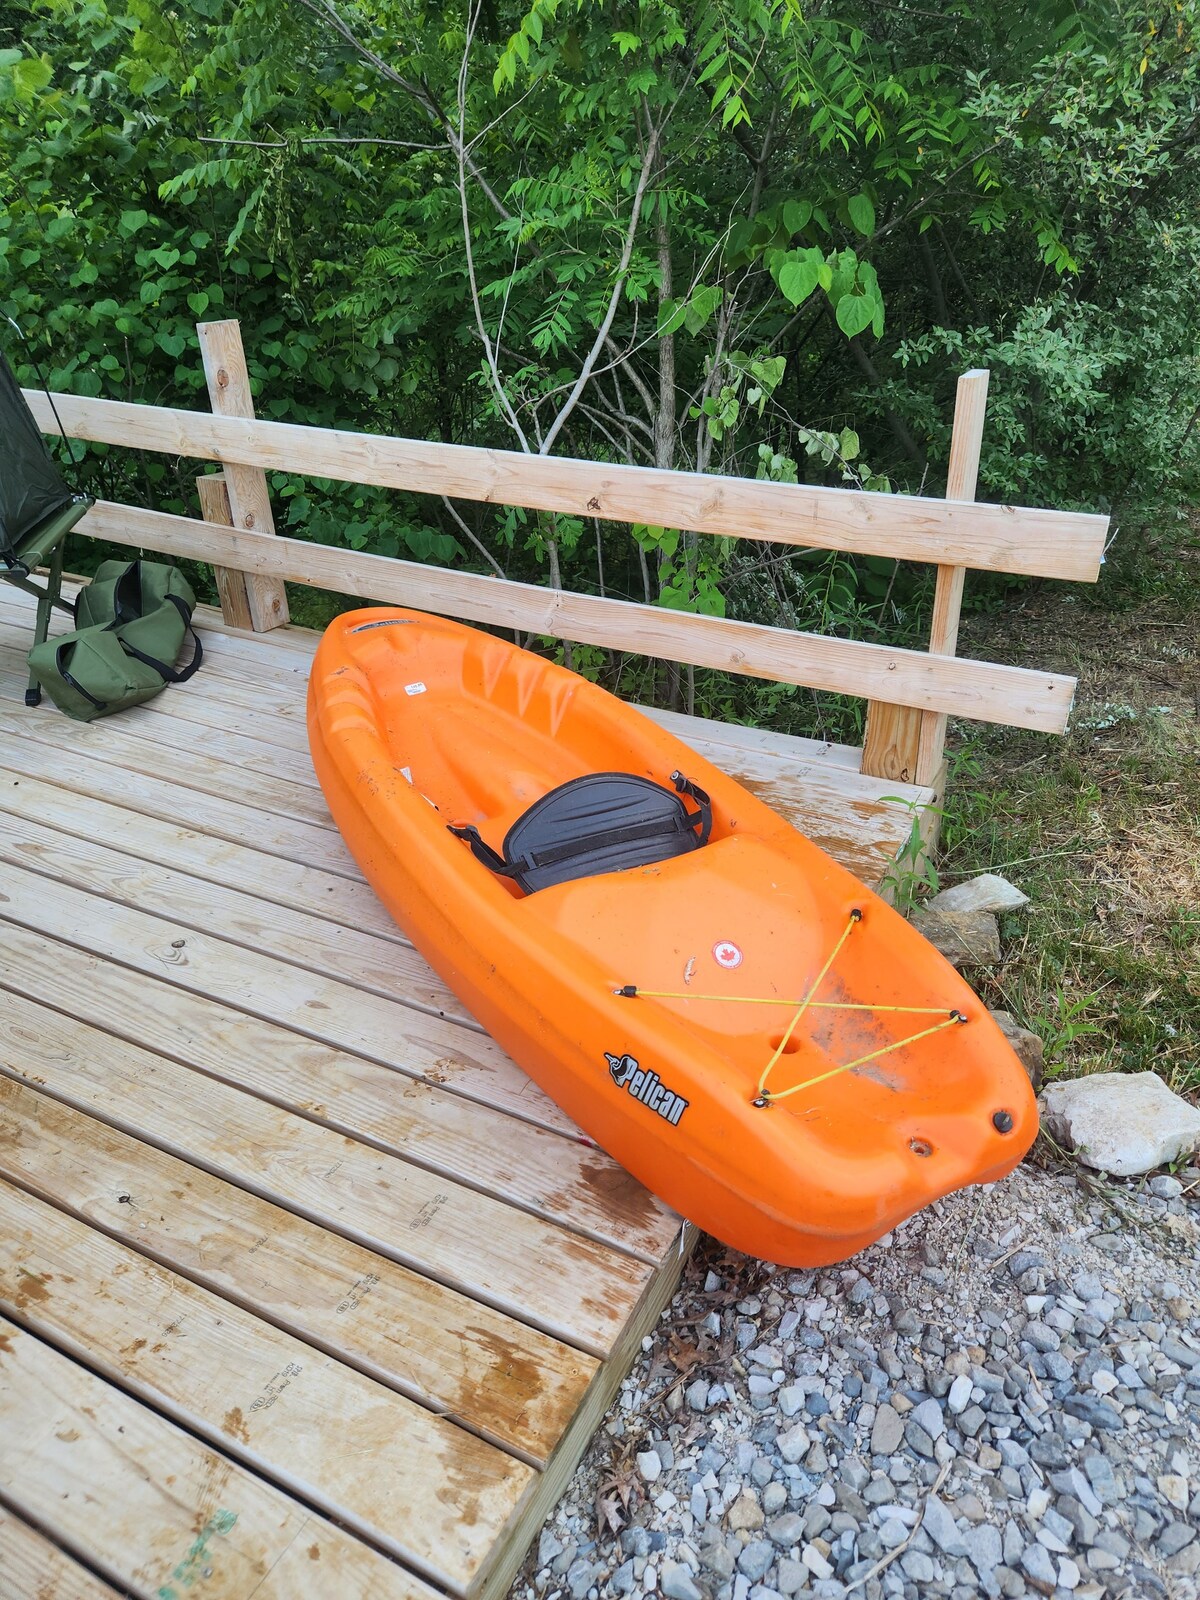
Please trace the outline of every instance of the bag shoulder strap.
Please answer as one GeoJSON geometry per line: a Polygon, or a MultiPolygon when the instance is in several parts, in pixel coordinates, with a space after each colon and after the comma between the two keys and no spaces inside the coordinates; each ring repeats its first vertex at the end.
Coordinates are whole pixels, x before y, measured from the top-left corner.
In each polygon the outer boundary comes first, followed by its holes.
{"type": "Polygon", "coordinates": [[[128,642],[117,627],[117,636],[123,649],[126,653],[159,673],[167,683],[177,684],[185,682],[193,676],[202,664],[203,654],[202,643],[191,622],[191,611],[182,597],[169,593],[165,599],[177,609],[194,644],[193,657],[186,667],[180,670],[142,652],[128,642]]]}

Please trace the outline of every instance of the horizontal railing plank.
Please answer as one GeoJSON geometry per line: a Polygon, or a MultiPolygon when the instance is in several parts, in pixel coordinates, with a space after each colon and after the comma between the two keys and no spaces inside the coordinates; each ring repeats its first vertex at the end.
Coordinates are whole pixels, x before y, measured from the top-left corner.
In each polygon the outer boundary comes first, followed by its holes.
{"type": "Polygon", "coordinates": [[[82,519],[79,529],[107,541],[248,571],[267,572],[287,580],[505,628],[518,627],[539,634],[959,716],[1049,732],[1065,730],[1076,680],[1055,674],[797,632],[491,578],[273,536],[258,535],[182,517],[100,501],[82,519]]]}
{"type": "MultiPolygon", "coordinates": [[[[73,437],[120,446],[477,501],[789,544],[1039,576],[1095,581],[1109,522],[1103,515],[958,502],[672,471],[421,441],[56,394],[53,398],[64,429],[73,437]]],[[[60,431],[47,394],[29,389],[24,394],[45,433],[60,431]]]]}

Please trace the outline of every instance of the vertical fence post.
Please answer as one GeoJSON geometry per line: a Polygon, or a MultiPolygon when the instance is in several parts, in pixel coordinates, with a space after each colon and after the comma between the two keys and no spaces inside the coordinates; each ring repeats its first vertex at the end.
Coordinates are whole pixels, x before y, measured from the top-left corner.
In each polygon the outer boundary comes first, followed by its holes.
{"type": "MultiPolygon", "coordinates": [[[[975,500],[989,382],[989,370],[977,368],[959,376],[946,491],[947,500],[968,502],[975,500]]],[[[933,654],[952,657],[956,653],[965,568],[938,565],[929,650],[933,654]]],[[[947,722],[945,713],[922,712],[914,781],[920,784],[933,784],[943,764],[947,722]]]]}
{"type": "MultiPolygon", "coordinates": [[[[253,625],[246,582],[246,574],[233,569],[213,567],[224,622],[234,627],[251,630],[253,625]]],[[[200,503],[202,517],[205,522],[234,526],[224,472],[203,474],[195,480],[200,503]]]]}
{"type": "MultiPolygon", "coordinates": [[[[238,321],[233,319],[196,325],[212,411],[222,416],[253,419],[254,408],[238,321]]],[[[266,631],[289,622],[286,591],[281,581],[265,575],[234,573],[223,569],[217,576],[225,621],[245,627],[244,617],[255,631],[266,631]],[[225,607],[228,590],[229,610],[225,607]]],[[[262,534],[274,534],[275,530],[265,473],[262,468],[224,461],[223,491],[203,490],[201,496],[217,496],[208,502],[220,510],[222,499],[228,503],[228,525],[262,534]]],[[[224,515],[210,519],[223,522],[224,515]]]]}
{"type": "MultiPolygon", "coordinates": [[[[861,770],[866,774],[908,783],[933,784],[941,770],[947,723],[946,715],[872,701],[868,706],[861,770]]],[[[972,501],[975,497],[989,378],[988,370],[975,369],[961,375],[958,381],[946,494],[948,501],[972,501]]],[[[955,655],[965,568],[938,565],[929,650],[933,655],[955,655]]]]}

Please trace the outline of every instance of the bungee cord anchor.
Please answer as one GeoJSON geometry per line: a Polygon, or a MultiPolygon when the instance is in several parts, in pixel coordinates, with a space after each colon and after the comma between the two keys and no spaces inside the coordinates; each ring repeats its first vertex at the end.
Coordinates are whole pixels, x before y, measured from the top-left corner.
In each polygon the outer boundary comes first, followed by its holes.
{"type": "Polygon", "coordinates": [[[888,1005],[876,1005],[858,1002],[818,1001],[815,996],[857,924],[864,919],[860,908],[851,911],[847,924],[805,996],[798,1003],[791,998],[700,994],[683,991],[658,991],[627,984],[613,991],[616,997],[692,1000],[755,1005],[794,1005],[794,1012],[758,1080],[751,1104],[757,1108],[765,1108],[844,1073],[869,1064],[888,1054],[967,1022],[967,1017],[956,1008],[888,1005]],[[809,1009],[900,1013],[942,1017],[942,1021],[778,1092],[771,1092],[768,1086],[769,1079],[779,1060],[785,1054],[797,1026],[809,1009]]]}

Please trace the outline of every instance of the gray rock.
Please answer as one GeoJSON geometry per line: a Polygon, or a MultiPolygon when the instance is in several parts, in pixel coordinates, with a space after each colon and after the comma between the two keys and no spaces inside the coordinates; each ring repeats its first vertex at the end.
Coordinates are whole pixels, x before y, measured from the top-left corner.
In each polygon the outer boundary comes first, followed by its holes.
{"type": "Polygon", "coordinates": [[[699,1553],[701,1564],[720,1583],[728,1581],[734,1574],[734,1558],[729,1549],[718,1537],[707,1543],[701,1545],[699,1553]]]}
{"type": "Polygon", "coordinates": [[[964,1536],[967,1557],[978,1572],[981,1579],[985,1580],[1003,1560],[1002,1538],[998,1529],[985,1522],[971,1527],[964,1536]]]}
{"type": "Polygon", "coordinates": [[[1196,1529],[1188,1524],[1180,1521],[1173,1521],[1168,1524],[1159,1536],[1157,1542],[1158,1549],[1163,1559],[1169,1559],[1191,1544],[1196,1535],[1196,1529]]]}
{"type": "Polygon", "coordinates": [[[623,1530],[620,1536],[620,1545],[623,1554],[630,1557],[645,1558],[650,1553],[650,1542],[648,1530],[640,1526],[634,1525],[623,1530]]]}
{"type": "Polygon", "coordinates": [[[929,1495],[920,1526],[944,1553],[952,1557],[965,1556],[967,1547],[955,1524],[954,1518],[948,1507],[936,1495],[929,1495]]]}
{"type": "Polygon", "coordinates": [[[801,1560],[813,1575],[818,1580],[833,1578],[834,1569],[815,1545],[809,1543],[802,1551],[801,1560]]]}
{"type": "Polygon", "coordinates": [[[662,1474],[663,1464],[657,1450],[652,1449],[647,1451],[637,1453],[636,1460],[639,1471],[646,1483],[655,1483],[662,1474]]]}
{"type": "Polygon", "coordinates": [[[1021,1337],[1040,1353],[1057,1352],[1061,1344],[1060,1335],[1045,1323],[1031,1318],[1022,1330],[1021,1337]]]}
{"type": "Polygon", "coordinates": [[[780,1594],[787,1596],[794,1595],[808,1584],[810,1575],[808,1569],[799,1561],[784,1557],[778,1562],[776,1580],[780,1594]]]}
{"type": "Polygon", "coordinates": [[[1059,1514],[1070,1524],[1077,1542],[1084,1547],[1091,1547],[1099,1531],[1099,1524],[1096,1517],[1074,1496],[1064,1494],[1059,1497],[1056,1508],[1059,1514]]]}
{"type": "Polygon", "coordinates": [[[934,1441],[926,1431],[910,1417],[904,1427],[904,1438],[914,1452],[926,1458],[932,1458],[934,1454],[934,1441]]]}
{"type": "Polygon", "coordinates": [[[923,908],[912,913],[911,924],[955,966],[993,964],[1000,960],[999,928],[995,915],[988,912],[960,912],[923,908]]]}
{"type": "Polygon", "coordinates": [[[705,1600],[704,1592],[697,1585],[687,1567],[682,1564],[666,1561],[659,1576],[659,1588],[668,1600],[705,1600]]]}
{"type": "Polygon", "coordinates": [[[1057,1585],[1057,1569],[1048,1551],[1041,1544],[1035,1543],[1026,1547],[1020,1559],[1020,1567],[1034,1583],[1044,1587],[1046,1593],[1051,1593],[1057,1585]]]}
{"type": "Polygon", "coordinates": [[[708,1408],[710,1387],[707,1381],[703,1379],[696,1379],[687,1388],[685,1392],[685,1398],[688,1405],[694,1412],[703,1413],[708,1408]]]}
{"type": "Polygon", "coordinates": [[[608,1586],[614,1594],[623,1595],[631,1594],[637,1586],[633,1560],[629,1559],[617,1568],[612,1574],[608,1581],[608,1586]]]}
{"type": "Polygon", "coordinates": [[[807,1391],[803,1385],[794,1384],[781,1389],[777,1401],[778,1407],[785,1417],[792,1418],[803,1408],[807,1391]]]}
{"type": "Polygon", "coordinates": [[[883,1404],[878,1409],[872,1430],[871,1441],[871,1453],[875,1455],[890,1456],[899,1449],[904,1433],[904,1424],[899,1414],[889,1404],[883,1404]]]}
{"type": "Polygon", "coordinates": [[[1039,1035],[1020,1025],[1011,1014],[1003,1010],[993,1010],[992,1015],[1025,1069],[1035,1093],[1039,1092],[1043,1084],[1044,1070],[1044,1043],[1039,1035]]]}
{"type": "Polygon", "coordinates": [[[1065,1467],[1069,1458],[1066,1445],[1057,1434],[1042,1434],[1029,1445],[1029,1454],[1040,1467],[1065,1467]]]}
{"type": "Polygon", "coordinates": [[[1200,1350],[1186,1344],[1171,1334],[1166,1334],[1160,1341],[1160,1350],[1169,1360],[1186,1369],[1190,1369],[1200,1365],[1200,1350]]]}
{"type": "Polygon", "coordinates": [[[881,1544],[885,1550],[894,1550],[904,1544],[908,1538],[911,1530],[906,1523],[896,1518],[885,1518],[879,1528],[878,1535],[881,1544]]]}
{"type": "Polygon", "coordinates": [[[1099,1277],[1093,1273],[1079,1272],[1072,1278],[1072,1288],[1079,1299],[1085,1303],[1102,1298],[1104,1292],[1102,1283],[1099,1277]]]}
{"type": "Polygon", "coordinates": [[[543,1529],[539,1540],[537,1562],[539,1568],[548,1566],[556,1557],[562,1553],[564,1546],[549,1527],[543,1529]]]}
{"type": "Polygon", "coordinates": [[[1124,1427],[1122,1417],[1113,1407],[1097,1397],[1089,1395],[1070,1395],[1063,1402],[1063,1410],[1098,1430],[1118,1432],[1124,1427]]]}
{"type": "Polygon", "coordinates": [[[1200,1111],[1170,1089],[1155,1073],[1145,1072],[1135,1074],[1103,1073],[1051,1084],[1042,1096],[1043,1118],[1048,1131],[1060,1143],[1075,1147],[1080,1160],[1096,1169],[1119,1175],[1142,1173],[1176,1161],[1200,1148],[1200,1111]]]}
{"type": "Polygon", "coordinates": [[[764,1515],[773,1516],[780,1512],[786,1504],[789,1493],[783,1483],[777,1482],[771,1482],[764,1487],[761,1502],[764,1515]]]}
{"type": "MultiPolygon", "coordinates": [[[[573,1563],[566,1574],[567,1586],[573,1600],[585,1600],[586,1593],[605,1569],[582,1557],[573,1563]]],[[[685,1600],[684,1596],[679,1600],[685,1600]]]]}
{"type": "Polygon", "coordinates": [[[911,1413],[911,1420],[924,1430],[934,1441],[945,1432],[945,1421],[941,1406],[932,1398],[919,1403],[911,1413]]]}
{"type": "Polygon", "coordinates": [[[899,1565],[912,1581],[919,1584],[928,1584],[932,1582],[935,1574],[934,1563],[928,1555],[911,1547],[900,1559],[899,1565]]]}
{"type": "Polygon", "coordinates": [[[1093,1517],[1099,1517],[1102,1509],[1101,1503],[1088,1480],[1078,1468],[1073,1467],[1066,1471],[1053,1474],[1050,1480],[1051,1486],[1061,1495],[1074,1496],[1093,1517]]]}
{"type": "Polygon", "coordinates": [[[1152,1194],[1159,1198],[1169,1200],[1178,1198],[1183,1192],[1183,1185],[1176,1177],[1169,1175],[1156,1175],[1150,1179],[1148,1186],[1152,1194]]]}
{"type": "Polygon", "coordinates": [[[810,1443],[808,1434],[803,1425],[797,1424],[789,1430],[778,1435],[776,1439],[776,1448],[785,1462],[791,1465],[797,1464],[809,1449],[810,1443]]]}
{"type": "Polygon", "coordinates": [[[961,1415],[958,1422],[959,1432],[968,1437],[974,1438],[979,1432],[986,1420],[986,1414],[978,1404],[972,1404],[961,1415]]]}
{"type": "Polygon", "coordinates": [[[962,1414],[969,1405],[973,1386],[970,1376],[966,1374],[961,1374],[954,1378],[946,1397],[947,1407],[953,1415],[957,1416],[962,1414]]]}
{"type": "Polygon", "coordinates": [[[1024,1541],[1017,1523],[1013,1520],[1008,1520],[1003,1531],[1003,1554],[1004,1564],[1010,1568],[1018,1567],[1024,1547],[1024,1541]]]}
{"type": "Polygon", "coordinates": [[[775,1547],[766,1540],[753,1540],[744,1547],[736,1562],[738,1571],[753,1583],[760,1581],[769,1570],[776,1557],[775,1547]]]}
{"type": "Polygon", "coordinates": [[[766,1528],[768,1536],[774,1544],[782,1549],[789,1549],[800,1542],[804,1532],[804,1519],[795,1512],[788,1512],[775,1518],[766,1528]]]}

